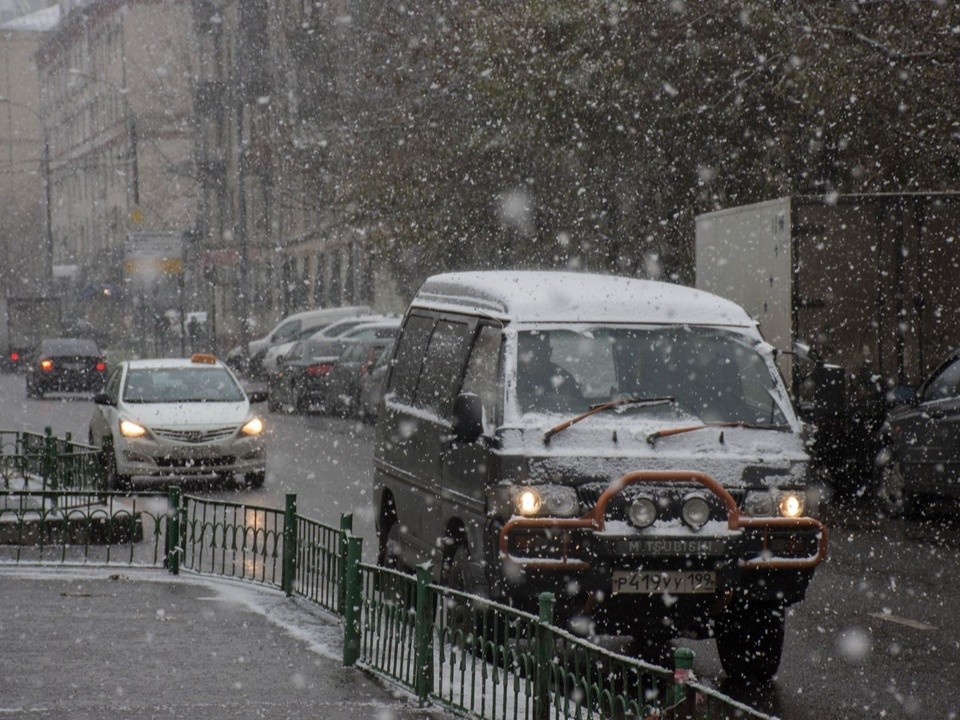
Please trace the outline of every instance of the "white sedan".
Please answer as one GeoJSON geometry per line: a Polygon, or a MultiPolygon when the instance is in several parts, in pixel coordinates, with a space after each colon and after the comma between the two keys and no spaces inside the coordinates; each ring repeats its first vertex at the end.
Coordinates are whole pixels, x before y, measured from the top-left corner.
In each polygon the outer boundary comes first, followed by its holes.
{"type": "Polygon", "coordinates": [[[104,392],[95,396],[96,408],[89,427],[90,444],[109,449],[106,455],[108,490],[129,484],[133,477],[166,478],[219,478],[243,475],[249,486],[262,487],[265,477],[264,423],[251,409],[251,402],[265,401],[265,393],[253,393],[248,397],[230,370],[211,355],[198,354],[189,359],[132,360],[121,363],[110,373],[104,392]]]}

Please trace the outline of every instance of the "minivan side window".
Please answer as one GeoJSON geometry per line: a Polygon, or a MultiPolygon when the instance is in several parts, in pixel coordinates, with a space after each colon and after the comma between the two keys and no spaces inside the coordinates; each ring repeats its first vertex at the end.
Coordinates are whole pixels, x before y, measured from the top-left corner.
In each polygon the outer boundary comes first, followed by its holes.
{"type": "Polygon", "coordinates": [[[424,369],[416,389],[415,404],[419,407],[437,412],[442,417],[447,417],[452,409],[454,399],[459,387],[459,381],[466,356],[470,334],[470,327],[467,323],[439,320],[436,325],[424,360],[424,369]]]}
{"type": "Polygon", "coordinates": [[[468,365],[462,389],[463,393],[472,393],[480,397],[483,410],[484,430],[489,431],[499,423],[499,401],[501,389],[498,379],[498,370],[502,337],[502,333],[499,327],[488,325],[481,325],[475,341],[468,365]]]}
{"type": "Polygon", "coordinates": [[[403,328],[397,351],[395,364],[391,374],[389,392],[394,393],[398,400],[409,403],[413,401],[414,394],[420,374],[421,365],[434,323],[433,318],[418,316],[410,316],[403,328]]]}

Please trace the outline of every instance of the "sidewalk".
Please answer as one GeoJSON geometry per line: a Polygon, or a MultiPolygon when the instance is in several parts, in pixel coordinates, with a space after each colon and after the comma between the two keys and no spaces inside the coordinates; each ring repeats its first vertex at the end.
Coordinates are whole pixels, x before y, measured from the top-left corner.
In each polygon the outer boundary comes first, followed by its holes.
{"type": "Polygon", "coordinates": [[[7,718],[99,720],[105,718],[189,718],[199,720],[250,718],[333,720],[401,720],[443,717],[443,713],[418,709],[413,696],[385,685],[359,670],[341,666],[341,630],[333,621],[307,603],[285,597],[280,592],[230,581],[128,568],[0,567],[0,716],[7,718]]]}

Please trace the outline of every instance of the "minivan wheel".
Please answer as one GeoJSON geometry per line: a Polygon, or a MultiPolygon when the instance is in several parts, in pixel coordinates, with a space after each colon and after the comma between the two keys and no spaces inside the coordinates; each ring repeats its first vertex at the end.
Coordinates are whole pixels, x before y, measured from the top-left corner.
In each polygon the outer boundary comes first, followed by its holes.
{"type": "Polygon", "coordinates": [[[782,657],[785,629],[785,614],[782,607],[774,603],[753,603],[747,606],[729,607],[716,624],[715,631],[718,654],[725,673],[734,681],[748,683],[768,683],[776,674],[782,657]]]}
{"type": "MultiPolygon", "coordinates": [[[[453,594],[444,597],[444,624],[450,633],[449,640],[455,645],[476,653],[487,661],[496,665],[503,665],[508,662],[506,648],[509,643],[509,637],[498,637],[494,628],[494,635],[488,636],[485,632],[482,609],[470,600],[453,594]]],[[[460,540],[452,553],[445,558],[442,570],[441,584],[458,593],[468,593],[473,589],[467,587],[468,567],[470,556],[466,541],[460,540]]],[[[508,628],[504,627],[502,632],[509,633],[508,628]]]]}
{"type": "Polygon", "coordinates": [[[399,558],[399,522],[393,517],[381,524],[380,532],[378,537],[379,541],[377,563],[378,566],[396,570],[402,570],[403,566],[399,558]]]}
{"type": "Polygon", "coordinates": [[[878,470],[878,481],[877,492],[882,512],[888,517],[899,517],[905,515],[909,506],[909,500],[906,493],[906,485],[900,462],[893,457],[878,470]]]}

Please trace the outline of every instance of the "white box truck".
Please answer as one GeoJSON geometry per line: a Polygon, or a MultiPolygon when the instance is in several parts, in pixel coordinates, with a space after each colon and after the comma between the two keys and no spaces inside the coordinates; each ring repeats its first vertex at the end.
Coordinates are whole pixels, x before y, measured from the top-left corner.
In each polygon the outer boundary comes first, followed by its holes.
{"type": "Polygon", "coordinates": [[[813,455],[839,486],[862,487],[872,475],[875,435],[897,387],[917,385],[949,351],[960,345],[960,193],[908,193],[787,197],[700,215],[696,219],[696,287],[732,299],[757,319],[767,340],[781,351],[778,362],[802,412],[818,428],[813,455]]]}

